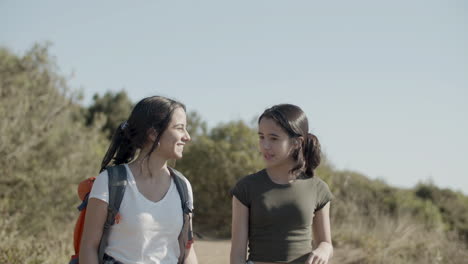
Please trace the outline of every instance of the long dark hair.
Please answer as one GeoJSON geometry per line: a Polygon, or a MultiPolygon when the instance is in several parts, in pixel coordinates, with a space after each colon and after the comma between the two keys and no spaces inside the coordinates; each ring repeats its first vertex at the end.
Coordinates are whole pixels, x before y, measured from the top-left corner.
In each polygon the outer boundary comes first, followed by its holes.
{"type": "Polygon", "coordinates": [[[296,138],[303,137],[303,142],[293,151],[292,156],[293,160],[296,161],[296,165],[289,172],[297,177],[303,173],[308,177],[314,177],[314,169],[319,166],[321,159],[321,149],[320,144],[316,136],[309,132],[309,126],[307,117],[300,107],[290,104],[279,104],[265,110],[258,120],[258,124],[264,118],[269,118],[276,122],[288,135],[291,138],[296,138]]]}
{"type": "Polygon", "coordinates": [[[116,165],[129,162],[135,158],[136,151],[142,148],[147,141],[148,137],[148,133],[150,129],[154,129],[157,134],[157,136],[147,156],[149,157],[158,145],[161,136],[167,128],[171,120],[174,110],[178,108],[183,108],[185,112],[185,105],[181,103],[165,97],[159,96],[151,96],[143,99],[135,105],[127,121],[124,121],[115,131],[109,147],[103,159],[101,166],[101,173],[111,162],[116,165]]]}

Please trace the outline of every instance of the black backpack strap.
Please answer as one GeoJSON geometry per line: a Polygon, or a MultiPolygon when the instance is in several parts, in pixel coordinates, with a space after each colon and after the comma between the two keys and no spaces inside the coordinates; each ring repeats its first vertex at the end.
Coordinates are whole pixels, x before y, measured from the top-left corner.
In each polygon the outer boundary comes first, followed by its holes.
{"type": "Polygon", "coordinates": [[[124,195],[127,182],[127,173],[126,169],[124,165],[116,165],[105,169],[108,171],[108,179],[109,199],[107,217],[105,222],[101,239],[99,246],[98,255],[99,264],[103,264],[104,251],[108,244],[108,240],[110,232],[110,228],[114,223],[117,215],[119,211],[122,200],[124,195]]]}
{"type": "Polygon", "coordinates": [[[180,197],[183,214],[182,213],[183,221],[183,226],[179,238],[180,254],[178,263],[184,263],[186,256],[187,243],[193,243],[193,233],[191,223],[190,224],[192,210],[189,206],[190,200],[189,202],[189,198],[188,187],[185,178],[180,172],[170,167],[168,167],[173,179],[177,189],[180,197]],[[185,229],[187,233],[182,233],[185,229]]]}
{"type": "Polygon", "coordinates": [[[181,205],[184,214],[192,213],[192,209],[189,206],[189,197],[187,184],[184,179],[185,177],[178,171],[170,167],[168,167],[170,171],[172,176],[181,199],[181,205]]]}

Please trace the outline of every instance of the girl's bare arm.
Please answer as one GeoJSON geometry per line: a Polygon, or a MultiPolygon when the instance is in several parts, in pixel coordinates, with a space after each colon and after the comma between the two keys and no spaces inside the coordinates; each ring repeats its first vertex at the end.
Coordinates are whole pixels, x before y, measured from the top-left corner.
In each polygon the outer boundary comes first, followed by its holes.
{"type": "Polygon", "coordinates": [[[98,249],[107,215],[108,204],[101,200],[94,198],[90,198],[88,202],[83,232],[80,247],[79,262],[85,264],[98,264],[98,249]]]}
{"type": "Polygon", "coordinates": [[[233,196],[232,205],[232,231],[230,259],[230,264],[245,264],[248,238],[248,226],[249,212],[248,208],[241,203],[235,196],[233,196]]]}

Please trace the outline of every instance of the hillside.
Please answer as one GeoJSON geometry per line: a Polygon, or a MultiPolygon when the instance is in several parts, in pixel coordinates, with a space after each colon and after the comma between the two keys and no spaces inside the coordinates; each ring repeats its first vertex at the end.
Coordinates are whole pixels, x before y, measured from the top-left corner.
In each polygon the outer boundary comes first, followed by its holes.
{"type": "MultiPolygon", "coordinates": [[[[81,180],[97,174],[101,159],[106,149],[110,132],[128,113],[132,105],[125,93],[96,96],[92,106],[86,107],[79,104],[79,94],[68,86],[67,80],[60,72],[46,47],[37,45],[25,54],[17,55],[5,48],[0,48],[0,167],[0,263],[64,263],[72,253],[72,230],[77,214],[76,207],[79,202],[76,193],[77,183],[81,180]]],[[[346,263],[462,263],[468,259],[468,197],[458,192],[423,183],[409,189],[396,188],[378,180],[371,180],[364,175],[350,171],[343,171],[333,168],[332,162],[325,160],[316,173],[328,183],[335,197],[332,203],[332,230],[334,244],[341,256],[336,257],[346,263]]],[[[192,182],[196,204],[195,231],[207,237],[228,238],[230,225],[230,203],[229,190],[239,178],[262,167],[262,162],[256,150],[257,135],[254,128],[242,121],[230,121],[208,130],[201,116],[193,112],[189,116],[189,129],[193,140],[187,148],[183,159],[175,164],[192,182]]]]}

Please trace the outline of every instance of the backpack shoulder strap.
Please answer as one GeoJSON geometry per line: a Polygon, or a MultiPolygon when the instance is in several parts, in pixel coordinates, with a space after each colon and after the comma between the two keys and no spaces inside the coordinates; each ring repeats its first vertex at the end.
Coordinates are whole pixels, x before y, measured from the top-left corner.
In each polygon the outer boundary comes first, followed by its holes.
{"type": "Polygon", "coordinates": [[[105,249],[107,247],[109,234],[110,232],[110,227],[115,223],[115,219],[119,211],[122,200],[124,195],[127,182],[127,173],[126,169],[124,165],[116,165],[105,169],[108,171],[108,179],[109,199],[107,217],[105,222],[101,239],[99,246],[98,255],[100,264],[103,262],[103,258],[105,249]]]}
{"type": "MultiPolygon", "coordinates": [[[[109,168],[108,171],[109,179],[108,183],[109,193],[109,206],[112,211],[118,213],[124,195],[127,182],[127,173],[126,169],[124,165],[117,165],[109,168]]],[[[114,222],[112,218],[112,220],[112,225],[114,222]]]]}
{"type": "Polygon", "coordinates": [[[191,220],[192,209],[189,205],[189,197],[188,186],[185,177],[178,171],[168,166],[170,172],[172,176],[180,197],[182,210],[183,224],[181,231],[178,238],[180,250],[180,255],[177,263],[179,264],[184,263],[188,255],[188,251],[189,251],[193,242],[193,233],[192,229],[191,220]]]}
{"type": "Polygon", "coordinates": [[[186,184],[185,177],[180,172],[170,167],[168,167],[170,171],[179,194],[181,200],[181,204],[183,211],[184,214],[192,213],[192,209],[189,206],[189,196],[187,182],[186,184]]]}

